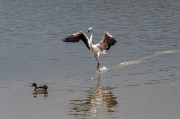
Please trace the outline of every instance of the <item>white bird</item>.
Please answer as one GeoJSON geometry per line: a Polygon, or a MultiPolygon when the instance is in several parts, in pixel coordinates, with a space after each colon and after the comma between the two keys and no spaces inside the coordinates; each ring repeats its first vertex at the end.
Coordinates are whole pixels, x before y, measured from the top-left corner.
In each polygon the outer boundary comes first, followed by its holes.
{"type": "Polygon", "coordinates": [[[106,30],[104,33],[104,35],[101,41],[100,42],[100,43],[94,45],[92,44],[93,30],[91,26],[88,30],[88,32],[90,32],[91,33],[90,38],[90,39],[88,38],[84,32],[80,31],[76,33],[75,33],[68,37],[62,40],[65,42],[79,42],[77,41],[82,40],[85,44],[89,50],[91,50],[98,63],[97,68],[99,67],[99,56],[102,54],[106,54],[105,51],[105,50],[109,50],[111,46],[115,44],[117,41],[112,37],[114,36],[110,35],[106,30]]]}

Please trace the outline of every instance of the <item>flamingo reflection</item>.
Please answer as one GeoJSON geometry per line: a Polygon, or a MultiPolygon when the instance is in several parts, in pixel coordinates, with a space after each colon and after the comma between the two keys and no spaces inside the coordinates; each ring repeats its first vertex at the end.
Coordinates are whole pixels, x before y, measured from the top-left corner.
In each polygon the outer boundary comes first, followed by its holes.
{"type": "Polygon", "coordinates": [[[100,73],[98,69],[96,72],[96,77],[97,75],[98,82],[96,86],[96,87],[88,89],[90,90],[84,91],[88,93],[87,99],[81,100],[71,100],[71,105],[72,103],[73,107],[70,112],[70,115],[73,115],[78,118],[84,118],[88,116],[92,116],[92,117],[96,118],[100,116],[102,116],[101,113],[104,114],[104,112],[108,112],[106,113],[111,117],[116,117],[115,114],[116,113],[115,110],[116,106],[118,103],[115,96],[114,95],[111,90],[115,88],[108,87],[104,87],[100,85],[100,73]],[[101,111],[104,110],[106,111],[101,111]]]}

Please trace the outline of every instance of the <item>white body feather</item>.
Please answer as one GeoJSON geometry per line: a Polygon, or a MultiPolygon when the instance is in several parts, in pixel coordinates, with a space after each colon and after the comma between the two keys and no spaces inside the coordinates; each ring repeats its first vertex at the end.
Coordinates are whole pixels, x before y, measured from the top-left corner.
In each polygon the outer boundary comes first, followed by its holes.
{"type": "Polygon", "coordinates": [[[97,44],[91,46],[93,47],[90,47],[92,52],[93,52],[94,56],[97,57],[98,57],[102,54],[106,54],[104,49],[102,52],[98,47],[99,43],[97,44]]]}

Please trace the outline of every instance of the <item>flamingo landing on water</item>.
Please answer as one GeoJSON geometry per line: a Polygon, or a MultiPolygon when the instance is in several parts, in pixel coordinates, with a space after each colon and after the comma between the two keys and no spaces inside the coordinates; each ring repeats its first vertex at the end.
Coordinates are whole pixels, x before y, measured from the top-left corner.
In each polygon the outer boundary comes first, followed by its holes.
{"type": "Polygon", "coordinates": [[[105,50],[109,50],[111,46],[115,44],[117,41],[112,37],[114,36],[110,35],[106,30],[104,33],[104,35],[101,41],[97,44],[94,45],[92,44],[93,30],[91,26],[88,30],[88,32],[92,33],[91,34],[89,39],[84,32],[80,31],[76,33],[75,33],[68,37],[62,40],[65,42],[79,42],[77,41],[82,40],[85,44],[89,50],[91,50],[98,63],[97,68],[98,68],[100,64],[99,61],[99,56],[102,54],[106,54],[105,51],[105,50]]]}

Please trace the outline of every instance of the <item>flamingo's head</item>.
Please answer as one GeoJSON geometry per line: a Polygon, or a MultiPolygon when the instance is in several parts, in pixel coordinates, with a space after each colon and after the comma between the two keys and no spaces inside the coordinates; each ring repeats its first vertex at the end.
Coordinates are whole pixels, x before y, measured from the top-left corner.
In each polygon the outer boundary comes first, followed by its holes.
{"type": "Polygon", "coordinates": [[[93,28],[91,26],[88,30],[88,32],[93,32],[93,28]]]}

